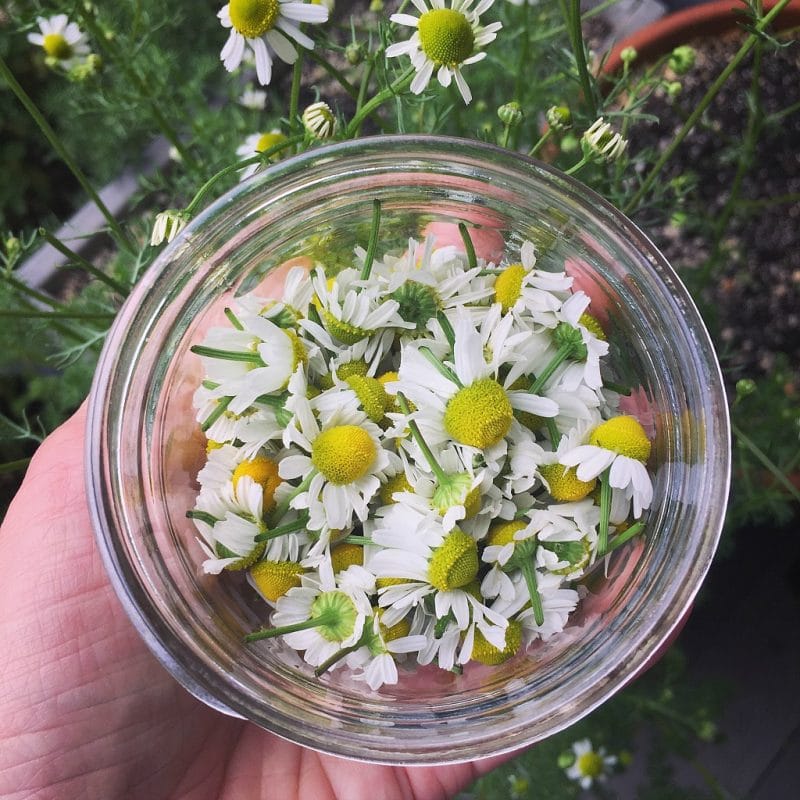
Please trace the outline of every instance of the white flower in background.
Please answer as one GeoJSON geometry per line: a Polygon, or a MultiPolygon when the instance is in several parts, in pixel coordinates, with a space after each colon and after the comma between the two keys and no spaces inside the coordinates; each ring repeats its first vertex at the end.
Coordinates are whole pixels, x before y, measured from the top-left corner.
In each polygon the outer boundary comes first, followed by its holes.
{"type": "MultiPolygon", "coordinates": [[[[286,141],[286,136],[278,129],[274,129],[265,133],[256,133],[249,135],[237,149],[235,154],[241,159],[245,159],[268,150],[286,141]]],[[[262,164],[254,163],[247,166],[240,174],[240,181],[244,180],[252,175],[260,169],[262,164]]],[[[280,156],[280,152],[276,152],[269,160],[279,160],[280,156]]]]}
{"type": "Polygon", "coordinates": [[[641,517],[643,510],[649,508],[653,495],[652,481],[645,465],[650,454],[651,444],[641,424],[634,417],[622,415],[606,421],[593,430],[589,436],[589,443],[574,448],[561,455],[560,462],[567,466],[577,467],[576,475],[580,481],[590,481],[608,470],[608,480],[611,487],[623,492],[625,497],[632,502],[634,518],[641,517]]]}
{"type": "Polygon", "coordinates": [[[605,122],[601,116],[584,133],[581,139],[582,148],[586,157],[590,157],[602,161],[611,162],[617,159],[624,153],[628,143],[620,134],[615,132],[609,123],[605,122]]]}
{"type": "Polygon", "coordinates": [[[574,761],[566,770],[567,777],[579,783],[582,789],[589,789],[596,782],[603,782],[617,762],[616,756],[606,755],[605,748],[601,747],[594,749],[590,740],[586,738],[572,743],[572,750],[574,757],[574,761]]]}
{"type": "Polygon", "coordinates": [[[306,107],[302,114],[302,120],[305,130],[313,137],[322,140],[332,138],[335,133],[337,122],[332,110],[328,104],[322,101],[318,101],[306,107]]]}
{"type": "Polygon", "coordinates": [[[258,82],[262,85],[267,85],[271,82],[273,55],[288,64],[293,64],[297,57],[297,51],[292,41],[309,50],[314,49],[314,41],[300,30],[297,23],[325,23],[329,15],[328,7],[287,0],[231,0],[218,13],[222,26],[230,29],[230,34],[221,52],[220,57],[227,71],[232,71],[239,67],[248,49],[254,54],[258,82]]]}
{"type": "Polygon", "coordinates": [[[263,110],[266,105],[266,99],[267,95],[266,91],[251,86],[247,86],[243,92],[238,101],[240,105],[250,110],[263,110]]]}
{"type": "Polygon", "coordinates": [[[387,57],[409,55],[416,74],[410,86],[412,93],[419,94],[426,88],[435,70],[437,79],[441,86],[446,87],[454,80],[465,103],[469,104],[473,96],[461,72],[462,67],[482,60],[486,53],[480,49],[494,40],[503,24],[496,22],[485,26],[480,23],[480,15],[491,7],[495,0],[482,0],[473,8],[473,0],[451,0],[449,8],[444,0],[411,0],[421,15],[417,17],[402,13],[393,14],[390,18],[392,22],[417,29],[408,41],[392,44],[386,51],[387,57]]]}
{"type": "Polygon", "coordinates": [[[59,14],[48,18],[36,17],[40,32],[27,34],[27,38],[30,43],[42,47],[49,63],[57,64],[67,70],[77,65],[90,51],[85,34],[80,29],[76,23],[70,21],[66,14],[59,14]]]}
{"type": "Polygon", "coordinates": [[[152,231],[150,241],[150,246],[157,246],[165,241],[169,243],[185,228],[189,221],[190,217],[184,212],[174,209],[169,209],[157,214],[152,231]]]}

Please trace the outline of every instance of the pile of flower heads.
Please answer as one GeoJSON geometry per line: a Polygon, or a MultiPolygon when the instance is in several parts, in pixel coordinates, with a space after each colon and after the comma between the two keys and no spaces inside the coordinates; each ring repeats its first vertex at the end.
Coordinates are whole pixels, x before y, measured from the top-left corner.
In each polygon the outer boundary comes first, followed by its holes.
{"type": "Polygon", "coordinates": [[[279,636],[320,673],[343,667],[374,689],[398,681],[398,662],[459,670],[471,661],[495,665],[562,631],[580,599],[578,582],[597,561],[641,531],[653,491],[646,465],[651,444],[639,421],[618,411],[619,394],[602,386],[608,343],[586,296],[566,273],[537,270],[534,246],[529,242],[496,264],[476,257],[467,229],[461,226],[465,247],[437,247],[433,236],[410,241],[404,254],[375,257],[375,235],[368,249],[356,248],[350,268],[327,272],[324,264],[289,269],[280,299],[246,295],[225,312],[231,325],[211,329],[193,351],[202,361],[206,376],[193,397],[199,423],[208,439],[207,460],[198,476],[200,489],[192,517],[205,555],[203,571],[246,570],[250,583],[272,610],[263,628],[244,637],[249,641],[279,636]]]}

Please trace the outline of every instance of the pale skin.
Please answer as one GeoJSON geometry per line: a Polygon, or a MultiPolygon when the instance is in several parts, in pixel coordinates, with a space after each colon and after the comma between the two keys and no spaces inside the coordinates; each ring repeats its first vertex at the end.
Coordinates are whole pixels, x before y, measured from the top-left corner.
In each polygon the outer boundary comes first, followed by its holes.
{"type": "Polygon", "coordinates": [[[504,757],[442,767],[396,768],[350,762],[296,746],[245,722],[226,717],[200,703],[179,686],[150,653],[130,623],[111,588],[94,541],[83,484],[84,407],[42,443],[0,529],[0,796],[5,800],[75,798],[202,800],[248,800],[252,798],[378,800],[447,798],[503,761],[504,757]]]}

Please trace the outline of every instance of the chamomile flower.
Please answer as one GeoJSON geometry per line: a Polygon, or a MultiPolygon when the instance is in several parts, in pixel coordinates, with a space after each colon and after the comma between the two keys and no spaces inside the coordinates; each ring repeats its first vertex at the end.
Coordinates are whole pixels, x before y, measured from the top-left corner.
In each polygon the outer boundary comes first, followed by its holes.
{"type": "Polygon", "coordinates": [[[150,246],[157,246],[165,241],[169,243],[185,228],[189,221],[190,217],[185,212],[174,209],[169,209],[157,214],[154,222],[150,240],[150,246]]]}
{"type": "Polygon", "coordinates": [[[421,15],[417,17],[403,13],[393,14],[390,18],[392,22],[417,29],[408,41],[392,44],[386,51],[387,57],[409,55],[416,74],[410,86],[412,93],[419,94],[424,91],[435,71],[438,82],[445,88],[454,80],[465,103],[469,104],[473,96],[461,72],[462,67],[482,60],[486,53],[480,49],[494,40],[502,25],[499,21],[485,26],[480,23],[480,16],[493,5],[494,0],[482,0],[473,8],[473,0],[450,0],[449,8],[444,0],[411,0],[421,15]]]}
{"type": "Polygon", "coordinates": [[[327,21],[329,13],[325,6],[287,0],[231,0],[218,13],[222,26],[231,30],[220,56],[226,71],[233,71],[240,65],[248,48],[254,55],[258,82],[262,85],[267,85],[271,82],[273,55],[288,64],[293,64],[297,58],[297,51],[292,41],[309,50],[314,48],[314,41],[301,31],[297,23],[308,23],[319,24],[327,21]]]}
{"type": "Polygon", "coordinates": [[[524,640],[528,643],[540,638],[545,641],[564,630],[570,616],[577,606],[579,598],[577,590],[564,586],[562,576],[557,574],[537,572],[537,588],[543,612],[543,622],[537,622],[534,611],[530,605],[530,594],[524,576],[518,573],[510,575],[514,590],[514,599],[507,604],[501,597],[493,606],[493,610],[518,620],[522,624],[524,640]]]}
{"type": "MultiPolygon", "coordinates": [[[[245,159],[256,154],[269,150],[285,141],[286,137],[279,129],[275,128],[265,133],[255,133],[247,136],[243,143],[236,149],[236,154],[240,159],[245,159]]],[[[241,171],[240,178],[241,182],[256,173],[262,165],[255,163],[249,165],[241,171]]],[[[270,160],[277,160],[281,154],[277,154],[270,160]]]]}
{"type": "Polygon", "coordinates": [[[278,473],[285,481],[302,478],[307,488],[297,494],[292,501],[293,508],[307,508],[309,512],[309,528],[319,530],[325,525],[333,529],[347,528],[352,524],[353,514],[361,521],[367,519],[369,501],[375,496],[387,474],[394,474],[399,466],[399,459],[382,445],[380,428],[368,419],[366,413],[345,407],[337,410],[325,419],[321,427],[313,415],[305,412],[293,439],[301,451],[282,457],[278,473]]]}
{"type": "Polygon", "coordinates": [[[613,128],[601,117],[596,120],[584,133],[581,139],[581,143],[585,157],[600,161],[612,162],[618,159],[624,152],[627,147],[628,142],[621,134],[614,132],[613,128]]]}
{"type": "Polygon", "coordinates": [[[595,750],[590,740],[586,738],[572,743],[573,762],[566,770],[566,777],[579,783],[582,789],[590,789],[594,782],[603,782],[617,762],[616,756],[606,754],[605,748],[599,747],[595,750]]]}
{"type": "Polygon", "coordinates": [[[90,51],[86,36],[80,29],[76,23],[70,21],[66,14],[59,14],[48,18],[37,17],[39,32],[30,33],[26,36],[30,43],[42,47],[49,63],[55,64],[68,70],[77,65],[90,51]]]}
{"type": "Polygon", "coordinates": [[[651,444],[641,424],[633,417],[622,415],[603,422],[590,433],[587,444],[576,447],[561,456],[561,463],[568,466],[577,467],[576,475],[579,480],[588,481],[599,476],[608,469],[608,482],[612,488],[622,491],[625,497],[632,502],[634,518],[639,518],[645,509],[649,508],[653,495],[652,481],[645,465],[650,454],[651,444]]]}
{"type": "Polygon", "coordinates": [[[332,138],[335,134],[337,122],[332,110],[328,104],[322,101],[318,101],[306,107],[303,112],[301,117],[304,127],[309,135],[316,139],[323,140],[332,138]]]}

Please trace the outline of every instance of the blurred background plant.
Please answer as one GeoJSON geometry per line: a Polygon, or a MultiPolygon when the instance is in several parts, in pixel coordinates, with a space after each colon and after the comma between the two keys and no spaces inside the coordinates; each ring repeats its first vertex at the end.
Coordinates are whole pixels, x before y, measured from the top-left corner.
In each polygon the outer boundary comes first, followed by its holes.
{"type": "MultiPolygon", "coordinates": [[[[762,101],[760,75],[792,48],[769,25],[788,0],[764,8],[760,0],[739,2],[741,35],[707,75],[694,79],[696,48],[683,46],[644,64],[632,48],[623,52],[617,72],[605,70],[608,42],[603,13],[619,0],[606,0],[587,9],[576,0],[480,3],[480,25],[502,22],[496,38],[477,48],[486,58],[462,66],[473,99],[467,105],[460,79],[442,87],[434,74],[422,89],[407,56],[388,49],[409,39],[412,30],[390,16],[428,8],[420,2],[323,0],[331,15],[327,23],[301,25],[316,47],[302,47],[293,66],[276,59],[268,86],[248,58],[229,74],[219,60],[228,35],[217,17],[221,2],[124,0],[111,4],[27,1],[6,3],[0,14],[0,267],[0,439],[0,489],[4,509],[40,440],[72,412],[86,395],[105,333],[131,285],[190,218],[252,169],[327,141],[377,133],[434,133],[476,138],[534,156],[576,176],[639,222],[663,246],[692,292],[719,348],[730,393],[735,435],[735,472],[724,552],[733,550],[732,532],[747,525],[784,525],[797,514],[800,459],[800,385],[795,353],[782,346],[800,326],[796,315],[767,360],[742,360],[719,312],[719,287],[732,276],[747,286],[757,262],[744,241],[731,248],[729,235],[760,206],[799,230],[798,186],[776,203],[753,194],[762,165],[775,155],[758,144],[777,126],[798,125],[800,98],[778,93],[779,109],[762,101]],[[746,134],[728,136],[712,115],[728,81],[745,72],[748,85],[738,115],[746,134]],[[120,215],[111,212],[97,191],[127,167],[141,174],[120,215]],[[56,252],[58,268],[47,281],[31,282],[25,266],[43,245],[56,252]],[[59,226],[87,201],[101,217],[96,227],[58,237],[59,226]],[[712,213],[700,213],[708,199],[699,189],[709,172],[722,177],[714,190],[723,204],[712,213]],[[699,176],[696,155],[680,160],[700,134],[710,140],[699,176]],[[169,156],[140,170],[141,159],[155,141],[169,156]]],[[[589,784],[603,797],[605,773],[616,774],[641,755],[641,731],[649,731],[647,784],[636,797],[690,797],[670,793],[669,758],[715,738],[722,689],[687,679],[676,650],[656,669],[573,728],[552,738],[472,787],[471,797],[575,797],[589,784]]],[[[800,291],[799,248],[773,259],[786,273],[787,309],[800,291]]],[[[471,16],[473,28],[455,62],[471,56],[479,22],[471,16]]],[[[769,308],[749,324],[758,331],[772,324],[769,308]]],[[[697,796],[724,796],[711,778],[697,796]]]]}

